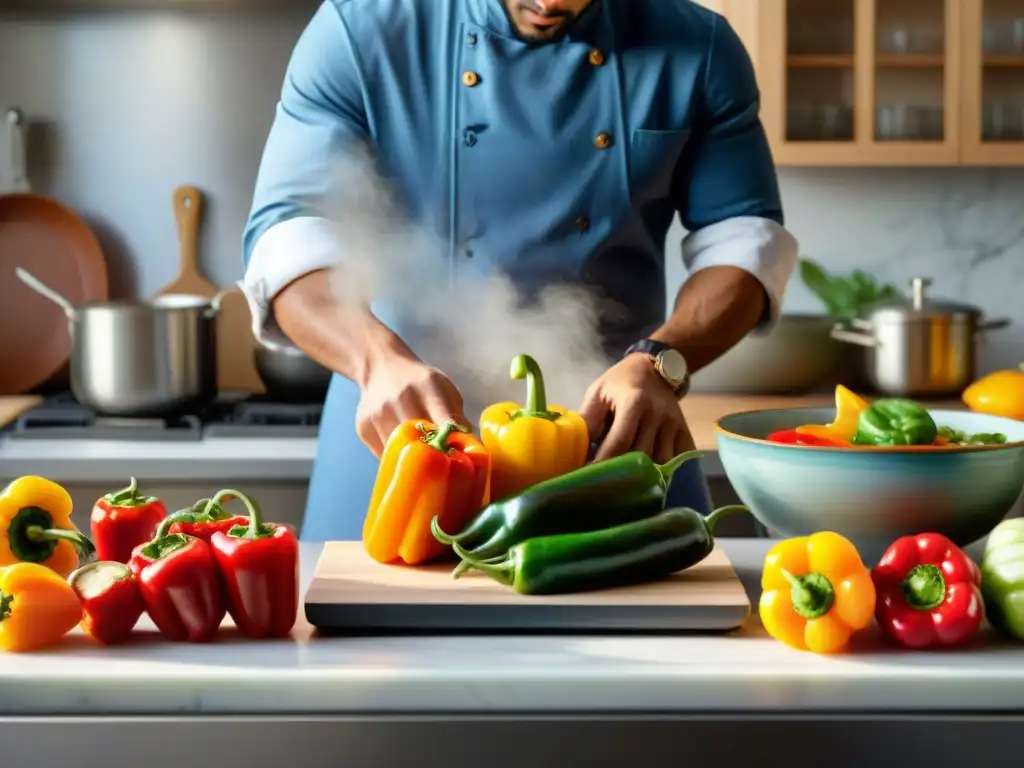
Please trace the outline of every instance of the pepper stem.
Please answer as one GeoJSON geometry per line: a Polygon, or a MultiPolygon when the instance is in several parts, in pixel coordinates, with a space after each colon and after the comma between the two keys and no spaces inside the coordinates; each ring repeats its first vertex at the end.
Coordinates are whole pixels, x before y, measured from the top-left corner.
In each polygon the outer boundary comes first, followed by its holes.
{"type": "Polygon", "coordinates": [[[1,590],[0,591],[0,623],[11,616],[12,612],[12,605],[14,601],[14,595],[10,595],[1,590]]]}
{"type": "Polygon", "coordinates": [[[36,525],[30,525],[25,528],[25,535],[32,543],[40,543],[65,540],[72,545],[81,559],[87,559],[95,553],[95,546],[88,538],[78,531],[66,529],[46,528],[36,525]]]}
{"type": "Polygon", "coordinates": [[[704,453],[697,450],[693,450],[678,455],[662,465],[655,465],[661,475],[663,483],[667,487],[675,473],[682,464],[692,459],[699,459],[704,457],[704,453]]]}
{"type": "Polygon", "coordinates": [[[424,432],[424,436],[420,439],[427,445],[447,455],[452,450],[447,444],[448,439],[454,432],[466,433],[470,432],[469,428],[462,426],[453,420],[449,420],[437,430],[426,431],[420,424],[420,429],[424,432]]]}
{"type": "Polygon", "coordinates": [[[138,485],[136,477],[131,477],[129,486],[106,496],[105,500],[112,505],[116,505],[120,502],[134,499],[138,490],[138,485]]]}
{"type": "Polygon", "coordinates": [[[933,564],[920,564],[911,569],[901,585],[906,602],[914,610],[930,611],[943,603],[947,594],[947,585],[943,574],[940,568],[933,564]]]}
{"type": "Polygon", "coordinates": [[[727,505],[713,510],[705,519],[705,524],[709,532],[713,532],[715,525],[720,519],[733,513],[744,512],[750,512],[749,508],[743,505],[727,505]]]}
{"type": "Polygon", "coordinates": [[[476,569],[495,580],[507,586],[511,586],[514,580],[515,566],[510,557],[505,556],[498,561],[490,560],[478,560],[474,558],[465,550],[455,543],[453,549],[463,562],[467,567],[463,569],[457,567],[452,573],[452,578],[457,580],[466,570],[476,569]]]}
{"type": "Polygon", "coordinates": [[[529,417],[556,420],[560,414],[549,411],[546,399],[546,390],[542,372],[536,360],[528,355],[518,355],[511,361],[510,375],[513,380],[526,380],[527,393],[524,406],[511,413],[509,417],[513,420],[520,418],[529,417]]]}
{"type": "Polygon", "coordinates": [[[828,613],[834,604],[835,594],[833,586],[827,577],[819,573],[810,573],[800,577],[794,576],[785,569],[781,569],[782,576],[792,585],[791,598],[795,612],[801,617],[809,620],[818,618],[828,613]]]}
{"type": "Polygon", "coordinates": [[[207,505],[206,509],[212,509],[219,506],[222,498],[226,497],[241,500],[247,509],[250,523],[246,526],[234,526],[228,534],[238,538],[251,539],[265,538],[273,533],[274,528],[265,524],[262,512],[258,504],[249,496],[239,491],[231,489],[225,489],[217,492],[207,505]],[[244,533],[239,530],[244,528],[244,533]]]}

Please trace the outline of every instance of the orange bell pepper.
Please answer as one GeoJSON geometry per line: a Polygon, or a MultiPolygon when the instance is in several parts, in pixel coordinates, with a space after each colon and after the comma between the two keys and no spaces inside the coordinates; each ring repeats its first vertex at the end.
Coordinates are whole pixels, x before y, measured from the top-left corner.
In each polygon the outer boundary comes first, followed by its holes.
{"type": "Polygon", "coordinates": [[[461,530],[489,501],[491,459],[482,443],[466,428],[450,421],[440,428],[429,422],[412,420],[399,425],[389,437],[384,449],[363,530],[364,547],[371,558],[382,563],[403,562],[410,565],[420,564],[446,553],[448,549],[436,539],[431,530],[431,521],[437,514],[444,530],[461,530]]]}
{"type": "Polygon", "coordinates": [[[510,374],[513,379],[526,379],[527,396],[523,406],[510,402],[497,403],[485,409],[480,418],[481,439],[492,457],[492,494],[494,499],[499,500],[520,492],[541,482],[577,470],[585,464],[590,445],[587,426],[582,416],[561,406],[548,404],[541,370],[536,361],[528,355],[520,355],[512,360],[510,374]]]}
{"type": "Polygon", "coordinates": [[[19,563],[0,569],[0,650],[12,652],[32,651],[53,645],[79,624],[84,613],[77,594],[69,583],[50,568],[34,563],[19,563]]]}
{"type": "Polygon", "coordinates": [[[869,407],[869,403],[846,387],[838,384],[835,391],[836,415],[834,421],[827,425],[807,425],[796,428],[796,432],[800,434],[839,441],[849,443],[857,432],[859,419],[862,412],[869,407]]]}
{"type": "Polygon", "coordinates": [[[963,403],[972,411],[1024,421],[1024,364],[1017,370],[1007,370],[997,371],[984,376],[967,387],[962,394],[963,403]]]}
{"type": "Polygon", "coordinates": [[[845,649],[852,635],[868,626],[873,618],[876,601],[875,588],[870,574],[852,543],[837,533],[820,532],[809,536],[780,541],[771,548],[765,559],[759,613],[763,624],[769,635],[793,648],[819,653],[836,653],[845,649]]]}
{"type": "Polygon", "coordinates": [[[0,567],[26,562],[42,564],[65,578],[96,551],[92,543],[71,521],[72,499],[65,488],[43,477],[25,476],[12,481],[0,494],[0,567]]]}

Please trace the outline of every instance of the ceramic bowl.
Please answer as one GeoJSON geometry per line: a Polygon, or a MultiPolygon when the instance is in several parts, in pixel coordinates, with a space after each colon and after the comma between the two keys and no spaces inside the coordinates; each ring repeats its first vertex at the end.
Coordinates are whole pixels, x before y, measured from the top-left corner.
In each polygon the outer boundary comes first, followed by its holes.
{"type": "Polygon", "coordinates": [[[808,408],[753,411],[729,415],[716,422],[718,450],[725,472],[737,495],[763,525],[779,536],[801,536],[828,529],[845,536],[857,546],[865,560],[876,560],[892,541],[900,536],[937,531],[963,547],[987,535],[1014,507],[1024,490],[1024,422],[969,412],[930,410],[937,424],[972,433],[1003,433],[1009,438],[1005,445],[940,448],[824,448],[770,443],[763,439],[773,432],[809,424],[827,424],[835,418],[834,408],[808,408]]]}

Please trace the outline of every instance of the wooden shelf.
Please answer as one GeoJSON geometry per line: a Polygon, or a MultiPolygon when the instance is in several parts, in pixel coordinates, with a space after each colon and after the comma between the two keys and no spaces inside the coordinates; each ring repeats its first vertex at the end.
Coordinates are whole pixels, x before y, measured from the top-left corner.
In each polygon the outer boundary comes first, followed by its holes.
{"type": "Polygon", "coordinates": [[[884,53],[877,53],[875,59],[876,67],[895,68],[943,68],[945,64],[945,58],[943,54],[884,53]]]}
{"type": "Polygon", "coordinates": [[[832,69],[852,68],[854,64],[854,57],[850,54],[801,54],[788,56],[788,67],[798,69],[813,69],[817,68],[832,69]]]}
{"type": "Polygon", "coordinates": [[[1013,53],[1011,54],[985,54],[983,58],[983,66],[989,68],[1009,69],[1020,68],[1024,68],[1024,53],[1013,53]]]}
{"type": "MultiPolygon", "coordinates": [[[[941,68],[945,66],[945,57],[941,54],[922,54],[880,53],[875,56],[875,66],[889,68],[941,68]]],[[[794,54],[787,57],[788,67],[792,69],[846,69],[854,67],[854,56],[847,54],[794,54]]],[[[997,58],[1000,63],[994,66],[1024,66],[1024,57],[1003,56],[997,58]]]]}

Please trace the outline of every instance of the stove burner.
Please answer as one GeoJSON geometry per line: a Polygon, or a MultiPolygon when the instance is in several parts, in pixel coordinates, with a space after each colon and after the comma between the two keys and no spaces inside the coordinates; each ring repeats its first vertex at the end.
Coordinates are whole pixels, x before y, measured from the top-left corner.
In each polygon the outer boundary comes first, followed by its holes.
{"type": "Polygon", "coordinates": [[[242,399],[227,392],[205,413],[171,418],[118,418],[101,416],[75,401],[71,393],[64,393],[53,397],[23,414],[3,434],[10,439],[36,439],[40,440],[71,439],[146,441],[199,441],[206,437],[241,437],[316,438],[323,404],[278,403],[255,396],[242,399]]]}
{"type": "Polygon", "coordinates": [[[13,439],[85,439],[151,441],[199,441],[202,437],[202,423],[198,416],[188,415],[171,419],[152,418],[140,419],[106,417],[98,416],[90,409],[77,403],[73,399],[58,396],[26,412],[16,420],[9,437],[13,439]]]}
{"type": "Polygon", "coordinates": [[[208,424],[204,433],[211,437],[246,437],[317,438],[323,404],[280,403],[254,398],[237,404],[226,421],[208,424]]]}

